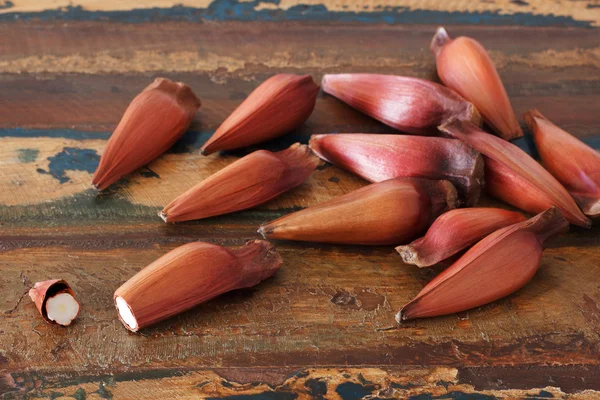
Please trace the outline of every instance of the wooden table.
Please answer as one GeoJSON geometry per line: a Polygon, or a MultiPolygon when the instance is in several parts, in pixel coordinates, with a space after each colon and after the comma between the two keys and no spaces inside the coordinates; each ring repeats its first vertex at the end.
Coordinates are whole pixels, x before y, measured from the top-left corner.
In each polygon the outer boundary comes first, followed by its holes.
{"type": "MultiPolygon", "coordinates": [[[[276,276],[254,288],[230,293],[136,335],[130,333],[118,322],[111,294],[123,282],[163,253],[187,242],[202,240],[235,247],[254,237],[260,223],[359,188],[366,182],[330,165],[322,165],[304,185],[255,210],[198,222],[164,225],[155,213],[175,196],[246,153],[200,156],[198,149],[229,113],[264,79],[278,72],[310,73],[317,83],[325,72],[377,72],[435,79],[434,58],[427,48],[437,24],[445,24],[452,36],[467,35],[478,39],[490,50],[518,115],[535,106],[562,127],[600,148],[600,9],[596,1],[499,0],[488,2],[400,2],[312,0],[252,1],[148,1],[142,10],[136,1],[77,2],[0,0],[0,394],[0,398],[161,399],[208,397],[242,399],[342,398],[485,399],[508,397],[547,397],[598,398],[600,391],[600,228],[574,229],[552,242],[533,281],[513,296],[467,313],[395,325],[393,315],[437,272],[404,265],[391,247],[358,247],[276,242],[285,264],[276,276]],[[131,99],[157,75],[185,81],[204,101],[189,132],[171,151],[98,196],[89,184],[107,140],[131,99]],[[75,325],[65,329],[44,323],[25,293],[33,282],[58,277],[70,281],[83,306],[75,325]]],[[[314,113],[302,128],[263,148],[280,149],[296,141],[306,142],[311,133],[344,132],[394,132],[321,92],[314,113]]],[[[531,151],[529,139],[519,142],[531,151]]]]}

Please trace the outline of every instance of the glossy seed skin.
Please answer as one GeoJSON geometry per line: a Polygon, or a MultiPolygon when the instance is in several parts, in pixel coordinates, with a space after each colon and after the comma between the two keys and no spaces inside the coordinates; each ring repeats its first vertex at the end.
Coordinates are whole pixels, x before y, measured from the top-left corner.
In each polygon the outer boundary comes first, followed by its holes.
{"type": "Polygon", "coordinates": [[[452,40],[444,28],[439,27],[431,43],[431,50],[435,54],[437,71],[440,78],[445,85],[454,90],[467,100],[473,103],[482,115],[488,125],[490,125],[499,136],[506,140],[510,140],[524,136],[503,84],[493,62],[482,45],[474,39],[467,37],[459,37],[452,40]]]}
{"type": "Polygon", "coordinates": [[[407,243],[421,233],[436,217],[445,211],[457,207],[457,192],[449,181],[434,181],[422,179],[393,179],[386,181],[372,184],[312,207],[287,215],[263,225],[258,231],[266,238],[341,244],[383,245],[407,243]]]}
{"type": "Polygon", "coordinates": [[[99,190],[104,190],[124,176],[149,163],[167,150],[184,134],[201,104],[200,101],[188,86],[180,82],[173,82],[165,78],[158,78],[131,101],[117,127],[111,136],[102,154],[99,165],[92,179],[92,185],[99,190]]]}
{"type": "Polygon", "coordinates": [[[463,204],[473,206],[477,204],[484,181],[484,165],[482,156],[469,146],[459,140],[445,138],[408,135],[378,134],[329,134],[312,136],[309,145],[320,158],[360,176],[372,182],[379,182],[390,179],[408,177],[450,181],[456,188],[463,204]]]}
{"type": "Polygon", "coordinates": [[[127,329],[135,332],[192,308],[221,294],[236,289],[251,287],[274,275],[282,264],[282,259],[271,244],[262,240],[253,240],[239,248],[230,249],[210,243],[200,242],[188,243],[173,250],[159,258],[132,277],[114,292],[114,297],[118,311],[121,304],[126,305],[131,317],[124,319],[119,311],[119,317],[127,329]]]}
{"type": "Polygon", "coordinates": [[[572,197],[559,181],[523,150],[509,142],[487,133],[472,124],[457,121],[453,121],[440,127],[442,131],[452,137],[462,140],[478,151],[484,156],[486,189],[492,195],[516,207],[528,212],[537,213],[554,206],[558,207],[563,215],[571,223],[586,228],[591,226],[591,220],[584,215],[572,197]]]}
{"type": "Polygon", "coordinates": [[[230,213],[251,208],[260,205],[301,184],[306,180],[318,165],[319,160],[306,145],[297,143],[280,152],[272,152],[265,150],[258,150],[234,162],[188,190],[170,202],[158,215],[166,222],[177,222],[201,219],[230,213]]]}
{"type": "Polygon", "coordinates": [[[270,140],[283,135],[300,126],[310,115],[314,108],[319,89],[310,75],[278,74],[268,79],[260,85],[243,101],[221,125],[201,149],[201,154],[208,155],[218,151],[237,149],[246,147],[270,140]]]}
{"type": "Polygon", "coordinates": [[[524,117],[526,122],[533,134],[537,149],[545,168],[563,184],[579,205],[584,213],[590,217],[595,218],[600,217],[600,153],[551,122],[536,109],[527,112],[524,117]]]}
{"type": "Polygon", "coordinates": [[[323,90],[330,95],[334,96],[360,111],[400,131],[417,135],[436,135],[438,126],[452,119],[466,120],[481,126],[482,119],[476,108],[453,90],[433,82],[417,78],[391,75],[373,74],[328,74],[323,77],[322,84],[323,90]]]}
{"type": "Polygon", "coordinates": [[[436,219],[424,236],[407,245],[396,248],[405,263],[417,265],[419,267],[428,267],[454,255],[491,233],[499,229],[526,220],[520,213],[496,208],[462,208],[448,211],[436,219]]]}
{"type": "Polygon", "coordinates": [[[486,304],[504,297],[516,291],[528,283],[535,274],[539,266],[545,240],[568,230],[568,223],[557,208],[551,208],[526,221],[503,228],[487,236],[470,249],[453,264],[428,283],[414,299],[403,307],[396,316],[397,322],[418,318],[432,317],[456,313],[486,304]]]}

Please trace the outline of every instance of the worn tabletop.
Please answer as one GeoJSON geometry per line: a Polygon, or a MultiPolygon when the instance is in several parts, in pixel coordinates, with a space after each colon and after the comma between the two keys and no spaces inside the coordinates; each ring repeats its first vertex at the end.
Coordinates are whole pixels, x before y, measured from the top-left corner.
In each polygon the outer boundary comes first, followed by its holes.
{"type": "MultiPolygon", "coordinates": [[[[197,151],[223,120],[263,79],[280,72],[311,74],[317,83],[326,72],[376,72],[436,79],[434,57],[427,48],[437,25],[444,24],[452,36],[467,35],[482,41],[495,62],[523,126],[522,112],[534,106],[562,127],[596,147],[600,147],[600,4],[594,1],[499,0],[483,1],[263,0],[135,1],[0,0],[0,394],[0,398],[216,398],[260,399],[396,397],[469,399],[570,397],[587,399],[600,394],[600,228],[575,229],[551,242],[533,281],[514,295],[469,312],[396,325],[393,314],[441,269],[423,270],[402,263],[392,247],[337,246],[276,242],[285,264],[275,277],[253,288],[229,293],[138,334],[129,333],[118,320],[111,300],[114,290],[148,263],[181,244],[201,240],[235,247],[256,236],[260,223],[354,190],[367,182],[323,163],[305,184],[256,209],[197,222],[166,225],[155,214],[175,196],[253,149],[205,157],[197,151]],[[167,153],[98,196],[91,188],[90,179],[111,133],[131,99],[158,75],[188,83],[204,102],[187,134],[167,153]],[[82,305],[81,315],[69,329],[44,323],[25,293],[33,282],[60,277],[71,283],[82,305]]],[[[300,129],[260,148],[281,149],[296,141],[306,143],[311,133],[394,131],[321,92],[314,113],[300,129]]],[[[528,133],[518,144],[533,152],[528,133]]]]}

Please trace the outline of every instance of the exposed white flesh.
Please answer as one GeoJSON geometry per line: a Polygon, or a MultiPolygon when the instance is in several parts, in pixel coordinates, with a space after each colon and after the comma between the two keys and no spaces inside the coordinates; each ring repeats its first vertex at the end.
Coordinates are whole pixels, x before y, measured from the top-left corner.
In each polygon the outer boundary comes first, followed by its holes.
{"type": "Polygon", "coordinates": [[[48,318],[58,324],[66,326],[70,324],[77,315],[79,311],[79,304],[70,293],[60,293],[46,300],[46,311],[48,318]]]}
{"type": "Polygon", "coordinates": [[[130,329],[135,331],[138,327],[138,323],[129,306],[125,300],[121,297],[117,297],[115,303],[121,319],[130,329]]]}

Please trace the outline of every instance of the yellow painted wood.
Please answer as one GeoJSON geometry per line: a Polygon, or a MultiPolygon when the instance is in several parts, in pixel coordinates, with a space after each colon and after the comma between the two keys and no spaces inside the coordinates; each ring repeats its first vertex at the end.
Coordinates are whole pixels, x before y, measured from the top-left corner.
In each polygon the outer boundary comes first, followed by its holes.
{"type": "MultiPolygon", "coordinates": [[[[330,11],[352,11],[365,13],[379,11],[385,8],[404,8],[408,10],[420,10],[450,12],[466,12],[473,13],[490,12],[505,15],[520,13],[528,13],[535,15],[544,16],[548,15],[570,17],[577,21],[589,21],[598,26],[600,22],[600,9],[593,6],[598,3],[594,0],[574,1],[561,0],[557,1],[539,0],[530,0],[522,2],[507,0],[476,1],[468,0],[450,1],[428,0],[281,0],[278,5],[259,2],[254,10],[285,10],[298,5],[323,5],[330,11]]],[[[84,10],[93,11],[123,11],[139,9],[162,8],[167,8],[180,5],[185,7],[200,8],[205,8],[212,4],[212,0],[150,0],[146,1],[134,0],[75,0],[12,0],[13,6],[0,10],[0,14],[16,12],[40,12],[46,10],[54,10],[66,7],[74,7],[81,6],[84,10]]]]}

